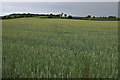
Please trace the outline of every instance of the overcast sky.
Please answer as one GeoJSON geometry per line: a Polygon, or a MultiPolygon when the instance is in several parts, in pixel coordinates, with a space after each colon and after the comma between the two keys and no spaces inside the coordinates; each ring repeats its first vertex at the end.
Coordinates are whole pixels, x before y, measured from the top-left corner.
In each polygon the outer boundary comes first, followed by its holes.
{"type": "MultiPolygon", "coordinates": [[[[0,13],[0,15],[3,15],[13,13],[19,13],[24,12],[29,13],[27,12],[32,13],[56,13],[54,14],[58,13],[62,13],[60,12],[66,13],[70,15],[77,16],[85,16],[89,15],[96,16],[117,16],[118,14],[118,2],[3,2],[2,5],[2,13],[0,13]]],[[[9,0],[5,0],[7,1],[9,0]]],[[[13,1],[15,0],[11,0],[13,1]]],[[[108,0],[104,0],[106,1],[108,0]]],[[[110,0],[112,1],[114,0],[110,0]]]]}
{"type": "Polygon", "coordinates": [[[3,2],[118,2],[120,0],[0,0],[3,2]]]}

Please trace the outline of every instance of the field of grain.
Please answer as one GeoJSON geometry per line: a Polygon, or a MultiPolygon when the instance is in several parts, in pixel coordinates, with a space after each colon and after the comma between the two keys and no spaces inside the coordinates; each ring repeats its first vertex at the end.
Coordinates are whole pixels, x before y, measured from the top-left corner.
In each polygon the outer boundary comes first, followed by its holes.
{"type": "Polygon", "coordinates": [[[3,49],[2,58],[3,62],[2,73],[3,78],[117,78],[118,76],[118,26],[118,22],[116,21],[95,21],[83,20],[61,19],[51,19],[29,18],[18,18],[20,19],[15,19],[3,20],[3,30],[2,28],[3,34],[3,49]]]}

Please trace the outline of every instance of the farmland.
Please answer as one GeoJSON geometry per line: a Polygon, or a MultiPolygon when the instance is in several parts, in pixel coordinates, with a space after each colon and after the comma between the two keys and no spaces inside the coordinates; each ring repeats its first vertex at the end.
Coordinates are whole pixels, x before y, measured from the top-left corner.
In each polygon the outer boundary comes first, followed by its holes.
{"type": "Polygon", "coordinates": [[[118,34],[118,22],[116,21],[100,21],[84,20],[62,19],[57,19],[25,18],[21,18],[17,19],[13,19],[3,20],[3,25],[2,29],[3,33],[3,42],[2,65],[2,74],[3,78],[117,78],[118,76],[118,34]]]}

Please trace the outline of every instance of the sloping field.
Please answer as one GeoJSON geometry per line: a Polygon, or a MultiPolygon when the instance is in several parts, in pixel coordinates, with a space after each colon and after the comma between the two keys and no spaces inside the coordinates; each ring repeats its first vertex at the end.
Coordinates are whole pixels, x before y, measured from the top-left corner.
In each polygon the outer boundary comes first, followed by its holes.
{"type": "Polygon", "coordinates": [[[61,19],[50,19],[30,18],[22,18],[18,19],[15,19],[3,20],[3,52],[2,56],[3,62],[3,77],[6,78],[117,78],[118,76],[118,26],[118,22],[116,21],[91,21],[83,20],[61,19]]]}

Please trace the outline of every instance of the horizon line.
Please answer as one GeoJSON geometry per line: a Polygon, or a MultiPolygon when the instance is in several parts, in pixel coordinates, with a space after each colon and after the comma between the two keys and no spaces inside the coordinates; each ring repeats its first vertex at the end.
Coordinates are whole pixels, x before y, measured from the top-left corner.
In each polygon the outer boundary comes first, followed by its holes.
{"type": "MultiPolygon", "coordinates": [[[[12,13],[0,14],[0,16],[5,16],[13,14],[29,14],[27,13],[34,14],[56,14],[54,15],[59,14],[63,13],[64,12],[58,13],[40,13],[28,12],[14,12],[12,13]]],[[[67,13],[64,14],[70,15],[74,17],[85,17],[89,15],[91,16],[100,17],[107,17],[111,16],[120,17],[115,15],[102,16],[97,16],[89,14],[85,16],[76,15],[72,15],[67,13]]]]}

